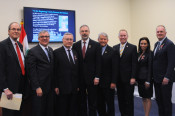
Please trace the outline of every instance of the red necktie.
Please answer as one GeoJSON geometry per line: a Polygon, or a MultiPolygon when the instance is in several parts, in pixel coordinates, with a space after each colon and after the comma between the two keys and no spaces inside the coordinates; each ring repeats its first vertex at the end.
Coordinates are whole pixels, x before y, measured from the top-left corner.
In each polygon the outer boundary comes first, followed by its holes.
{"type": "Polygon", "coordinates": [[[24,65],[22,59],[21,55],[20,50],[17,43],[15,43],[16,47],[16,51],[17,51],[18,58],[20,65],[22,73],[22,75],[25,75],[24,65]]]}
{"type": "Polygon", "coordinates": [[[82,42],[84,43],[82,51],[83,57],[84,58],[85,58],[86,46],[85,47],[86,42],[82,42]]]}

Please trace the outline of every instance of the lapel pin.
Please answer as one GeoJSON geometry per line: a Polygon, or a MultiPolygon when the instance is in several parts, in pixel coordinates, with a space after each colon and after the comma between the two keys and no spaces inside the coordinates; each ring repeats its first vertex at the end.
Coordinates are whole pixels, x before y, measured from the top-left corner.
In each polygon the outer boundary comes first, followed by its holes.
{"type": "Polygon", "coordinates": [[[107,51],[104,52],[107,53],[107,51]]]}
{"type": "Polygon", "coordinates": [[[89,48],[91,48],[91,45],[89,45],[89,48]]]}
{"type": "Polygon", "coordinates": [[[77,58],[78,57],[74,56],[74,59],[77,60],[77,58]]]}

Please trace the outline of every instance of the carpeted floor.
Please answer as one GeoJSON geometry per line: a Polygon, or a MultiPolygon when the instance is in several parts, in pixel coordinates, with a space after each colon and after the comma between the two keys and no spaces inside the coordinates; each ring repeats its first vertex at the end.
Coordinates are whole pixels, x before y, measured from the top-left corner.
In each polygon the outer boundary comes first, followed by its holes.
{"type": "MultiPolygon", "coordinates": [[[[142,99],[138,97],[134,97],[134,116],[144,116],[144,111],[142,103],[142,99]]],[[[158,116],[158,111],[157,104],[155,100],[152,100],[152,105],[150,113],[150,116],[158,116]]],[[[120,113],[118,108],[118,104],[117,95],[115,98],[115,108],[116,112],[115,110],[115,116],[120,116],[120,113]]],[[[175,116],[175,104],[173,104],[173,116],[175,116]]]]}

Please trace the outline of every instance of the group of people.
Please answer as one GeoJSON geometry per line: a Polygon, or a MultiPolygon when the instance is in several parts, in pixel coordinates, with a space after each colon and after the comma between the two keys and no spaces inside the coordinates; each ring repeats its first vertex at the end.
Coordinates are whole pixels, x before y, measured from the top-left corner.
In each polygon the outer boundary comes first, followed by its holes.
{"type": "Polygon", "coordinates": [[[49,32],[44,30],[40,31],[38,35],[39,44],[29,50],[27,56],[24,56],[22,45],[16,40],[19,38],[21,30],[20,25],[16,22],[12,22],[8,28],[8,38],[0,42],[0,93],[4,92],[9,100],[13,99],[13,94],[18,93],[23,93],[23,99],[20,110],[18,111],[2,108],[2,112],[3,116],[21,116],[24,108],[25,102],[29,95],[31,98],[31,104],[32,116],[97,116],[97,112],[99,116],[115,116],[115,110],[114,99],[115,89],[117,90],[117,94],[119,109],[121,116],[134,116],[134,99],[133,95],[134,91],[134,87],[137,83],[140,96],[143,98],[143,103],[145,114],[145,116],[148,116],[151,108],[151,98],[153,94],[153,85],[154,83],[156,99],[158,106],[159,116],[172,116],[172,101],[171,103],[173,80],[174,80],[173,73],[175,65],[175,47],[172,41],[166,37],[166,28],[162,25],[157,26],[156,33],[158,40],[155,44],[154,51],[150,51],[150,40],[146,37],[140,38],[137,52],[137,47],[127,41],[128,37],[127,30],[124,29],[120,30],[118,35],[120,43],[112,47],[108,46],[108,35],[103,32],[98,35],[98,43],[89,37],[90,31],[88,25],[82,25],[79,30],[81,38],[78,42],[73,43],[73,37],[72,33],[66,32],[63,36],[63,46],[54,50],[48,46],[50,37],[49,32]]]}

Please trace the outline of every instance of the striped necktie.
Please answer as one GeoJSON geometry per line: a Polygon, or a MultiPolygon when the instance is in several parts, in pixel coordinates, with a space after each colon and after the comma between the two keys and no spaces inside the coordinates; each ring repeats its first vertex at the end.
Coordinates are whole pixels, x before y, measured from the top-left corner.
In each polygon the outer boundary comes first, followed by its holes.
{"type": "Polygon", "coordinates": [[[124,48],[124,44],[121,44],[120,51],[120,58],[122,56],[124,48]]]}

